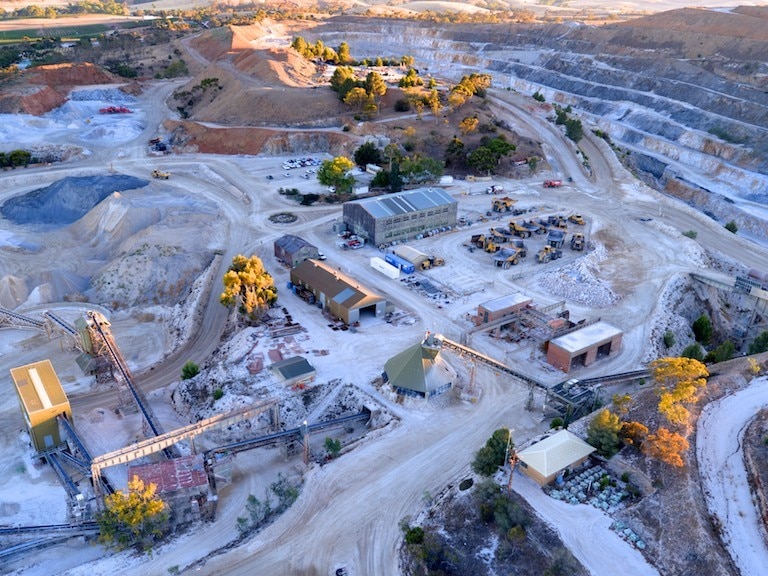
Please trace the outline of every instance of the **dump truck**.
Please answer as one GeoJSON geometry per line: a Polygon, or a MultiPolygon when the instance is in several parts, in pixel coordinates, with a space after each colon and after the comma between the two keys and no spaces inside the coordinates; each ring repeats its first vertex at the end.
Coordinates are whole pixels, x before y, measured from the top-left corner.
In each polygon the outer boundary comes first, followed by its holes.
{"type": "Polygon", "coordinates": [[[508,197],[504,197],[502,198],[494,199],[492,204],[492,208],[493,212],[508,212],[512,210],[513,206],[516,202],[516,200],[508,197]]]}
{"type": "Polygon", "coordinates": [[[517,265],[520,261],[521,257],[520,250],[514,247],[505,247],[494,255],[493,259],[496,266],[504,269],[508,269],[513,265],[517,265]]]}
{"type": "Polygon", "coordinates": [[[561,258],[562,256],[562,250],[549,245],[545,245],[537,254],[537,261],[540,263],[544,263],[561,258]]]}
{"type": "Polygon", "coordinates": [[[517,249],[519,253],[520,257],[527,257],[527,248],[525,242],[522,240],[517,239],[512,241],[511,246],[517,249]]]}
{"type": "Polygon", "coordinates": [[[167,180],[170,176],[170,172],[163,171],[156,169],[152,171],[152,177],[156,179],[163,179],[167,180]]]}
{"type": "Polygon", "coordinates": [[[509,226],[512,233],[516,236],[523,238],[528,238],[532,235],[532,231],[524,225],[526,223],[515,221],[510,221],[509,226]]]}
{"type": "Polygon", "coordinates": [[[547,221],[549,225],[559,228],[566,229],[567,227],[567,217],[561,214],[557,215],[552,215],[548,216],[547,221]]]}
{"type": "Polygon", "coordinates": [[[502,228],[496,227],[492,227],[489,231],[489,236],[491,240],[496,243],[505,243],[509,241],[512,237],[512,233],[507,231],[502,228]]]}
{"type": "Polygon", "coordinates": [[[583,233],[574,233],[572,237],[570,242],[570,246],[572,250],[583,251],[585,246],[585,238],[583,233]]]}
{"type": "Polygon", "coordinates": [[[573,213],[569,215],[568,220],[573,223],[577,225],[585,225],[585,221],[582,216],[582,215],[577,213],[573,213]]]}
{"type": "Polygon", "coordinates": [[[543,184],[544,188],[552,188],[561,187],[562,185],[562,180],[545,180],[543,184]]]}
{"type": "Polygon", "coordinates": [[[547,237],[547,245],[548,245],[554,248],[561,248],[565,242],[566,232],[560,229],[553,228],[549,230],[547,237]]]}

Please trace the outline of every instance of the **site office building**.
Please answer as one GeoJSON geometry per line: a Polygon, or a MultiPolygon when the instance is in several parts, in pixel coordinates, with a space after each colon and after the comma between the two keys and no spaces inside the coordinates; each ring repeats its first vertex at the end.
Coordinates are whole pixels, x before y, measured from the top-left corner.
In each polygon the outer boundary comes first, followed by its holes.
{"type": "Polygon", "coordinates": [[[413,190],[346,202],[343,206],[343,219],[349,230],[377,246],[382,244],[411,239],[426,231],[456,225],[457,219],[458,201],[454,199],[444,189],[421,188],[413,190]]]}

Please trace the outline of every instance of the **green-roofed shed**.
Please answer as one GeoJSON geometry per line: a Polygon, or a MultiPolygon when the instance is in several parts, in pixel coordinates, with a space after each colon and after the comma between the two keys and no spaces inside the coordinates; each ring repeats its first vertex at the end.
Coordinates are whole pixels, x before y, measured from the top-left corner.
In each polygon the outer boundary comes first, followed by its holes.
{"type": "Polygon", "coordinates": [[[305,385],[312,382],[316,375],[316,370],[303,356],[295,356],[269,365],[271,370],[288,385],[305,385]]]}
{"type": "Polygon", "coordinates": [[[417,396],[427,398],[440,394],[450,389],[456,380],[456,371],[441,357],[442,340],[429,333],[424,340],[389,359],[385,364],[385,376],[397,393],[403,395],[417,396]]]}

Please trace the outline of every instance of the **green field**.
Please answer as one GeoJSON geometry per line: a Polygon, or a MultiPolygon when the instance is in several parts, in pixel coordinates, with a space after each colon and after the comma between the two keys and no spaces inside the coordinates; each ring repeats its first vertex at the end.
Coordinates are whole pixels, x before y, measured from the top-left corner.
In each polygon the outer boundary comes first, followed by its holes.
{"type": "MultiPolygon", "coordinates": [[[[55,38],[65,40],[74,40],[84,37],[92,37],[100,35],[113,28],[128,28],[145,27],[149,23],[142,21],[135,22],[126,22],[118,24],[85,24],[78,26],[69,26],[59,27],[48,25],[43,25],[37,28],[33,28],[14,30],[0,30],[0,44],[13,44],[21,42],[26,38],[33,40],[44,38],[55,38]]],[[[51,20],[45,21],[50,24],[51,20]]]]}

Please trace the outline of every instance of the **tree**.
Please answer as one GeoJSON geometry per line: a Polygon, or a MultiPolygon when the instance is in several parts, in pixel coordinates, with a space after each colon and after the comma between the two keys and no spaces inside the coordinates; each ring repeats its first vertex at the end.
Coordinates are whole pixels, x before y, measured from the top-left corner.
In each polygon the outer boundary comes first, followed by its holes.
{"type": "Polygon", "coordinates": [[[663,342],[666,348],[671,348],[675,343],[675,337],[674,333],[670,330],[666,330],[663,335],[663,342]]]}
{"type": "Polygon", "coordinates": [[[751,355],[760,353],[768,351],[768,331],[764,331],[753,340],[750,344],[747,352],[751,355]]]}
{"type": "Polygon", "coordinates": [[[383,156],[384,161],[389,162],[389,170],[391,171],[393,167],[393,162],[400,162],[403,157],[403,153],[398,144],[394,143],[391,143],[386,145],[384,149],[383,156]]]}
{"type": "Polygon", "coordinates": [[[397,85],[401,88],[409,88],[423,85],[423,80],[419,77],[417,72],[414,68],[410,68],[404,76],[400,80],[397,85]]]}
{"type": "Polygon", "coordinates": [[[734,234],[736,234],[738,230],[738,226],[734,220],[732,220],[725,224],[725,229],[734,234]]]}
{"type": "Polygon", "coordinates": [[[331,89],[339,93],[343,84],[348,80],[355,82],[355,72],[353,68],[348,66],[338,66],[331,77],[330,82],[331,89]]]}
{"type": "Polygon", "coordinates": [[[658,359],[649,365],[653,380],[659,385],[659,394],[660,398],[658,408],[660,413],[665,416],[670,423],[677,424],[684,424],[688,421],[689,412],[682,404],[696,401],[696,390],[704,387],[709,373],[706,367],[700,361],[689,358],[675,358],[670,357],[658,359]]]}
{"type": "Polygon", "coordinates": [[[463,135],[466,135],[476,131],[479,125],[479,121],[477,117],[465,117],[459,124],[459,128],[463,135]]]}
{"type": "Polygon", "coordinates": [[[565,123],[566,129],[566,134],[573,142],[578,143],[583,137],[583,129],[581,121],[577,119],[573,118],[569,118],[565,123]]]}
{"type": "Polygon", "coordinates": [[[380,104],[381,98],[387,93],[387,87],[385,81],[377,72],[373,71],[366,76],[365,85],[366,92],[375,98],[377,108],[380,104]]]}
{"type": "Polygon", "coordinates": [[[693,322],[692,328],[696,341],[706,345],[712,340],[713,331],[711,321],[708,315],[702,314],[693,322]]]}
{"type": "Polygon", "coordinates": [[[347,42],[341,42],[336,52],[339,64],[346,64],[353,60],[352,59],[349,46],[347,42]]]}
{"type": "Polygon", "coordinates": [[[472,467],[475,472],[483,476],[490,476],[494,474],[500,466],[505,465],[505,458],[514,447],[511,437],[510,429],[504,428],[496,430],[486,443],[476,454],[472,467]]]}
{"type": "Polygon", "coordinates": [[[533,99],[539,102],[543,102],[545,101],[545,97],[538,91],[536,91],[532,96],[533,99]]]}
{"type": "Polygon", "coordinates": [[[327,160],[323,162],[318,170],[317,175],[318,181],[322,184],[328,186],[335,186],[337,193],[346,193],[351,192],[352,185],[354,184],[354,178],[350,175],[348,175],[349,171],[353,169],[355,165],[350,159],[344,156],[340,156],[331,160],[327,160]]]}
{"type": "Polygon", "coordinates": [[[446,164],[452,165],[464,163],[465,157],[465,145],[461,140],[454,136],[454,137],[447,145],[445,153],[445,158],[446,164]]]}
{"type": "Polygon", "coordinates": [[[242,255],[238,255],[233,258],[231,266],[223,279],[224,291],[220,296],[220,302],[227,307],[237,305],[240,312],[245,313],[253,317],[259,316],[277,301],[277,291],[272,277],[265,269],[261,260],[256,256],[246,257],[242,255]]]}
{"type": "Polygon", "coordinates": [[[615,454],[619,449],[621,445],[619,434],[621,430],[621,423],[618,416],[607,409],[603,409],[591,420],[588,426],[587,442],[596,448],[601,455],[609,458],[615,454]]]}
{"type": "Polygon", "coordinates": [[[701,346],[697,343],[693,343],[683,349],[681,353],[681,357],[693,359],[703,362],[704,358],[704,354],[701,346]]]}
{"type": "Polygon", "coordinates": [[[729,340],[728,339],[708,354],[705,358],[705,362],[716,363],[728,361],[734,356],[736,350],[734,344],[729,340]]]}
{"type": "Polygon", "coordinates": [[[195,363],[191,361],[187,361],[182,368],[181,375],[181,379],[184,380],[190,379],[194,377],[199,374],[200,370],[199,366],[195,363]]]}
{"type": "Polygon", "coordinates": [[[640,422],[630,421],[628,422],[622,422],[619,436],[625,444],[632,445],[641,446],[648,434],[648,428],[640,422]]]}
{"type": "Polygon", "coordinates": [[[432,89],[429,94],[426,98],[425,103],[429,107],[432,114],[435,119],[436,124],[439,115],[442,108],[438,91],[436,89],[432,89]]]}
{"type": "Polygon", "coordinates": [[[484,146],[480,146],[469,154],[467,157],[467,164],[478,172],[483,172],[490,175],[497,165],[498,161],[496,155],[488,148],[484,146]]]}
{"type": "Polygon", "coordinates": [[[535,174],[538,166],[538,158],[536,157],[529,157],[527,163],[528,167],[531,174],[535,174]]]}
{"type": "Polygon", "coordinates": [[[363,168],[368,164],[380,164],[382,161],[382,155],[380,151],[373,142],[364,142],[354,153],[354,160],[356,165],[363,168]]]}
{"type": "Polygon", "coordinates": [[[684,437],[665,428],[660,428],[657,433],[648,435],[642,446],[642,451],[648,456],[659,460],[675,467],[683,467],[684,463],[682,456],[689,448],[689,443],[684,437]]]}
{"type": "Polygon", "coordinates": [[[168,518],[166,504],[156,495],[157,487],[153,482],[146,486],[136,475],[129,482],[127,492],[118,491],[105,497],[105,510],[98,514],[97,521],[100,528],[99,541],[105,545],[123,549],[135,544],[145,549],[150,549],[152,540],[157,536],[161,535],[163,527],[168,518]]]}
{"type": "Polygon", "coordinates": [[[334,439],[330,437],[326,437],[324,444],[326,450],[331,458],[336,458],[341,450],[341,443],[338,439],[334,439]]]}
{"type": "Polygon", "coordinates": [[[361,87],[354,87],[343,97],[343,102],[349,106],[357,109],[361,111],[369,99],[369,94],[361,87]]]}

